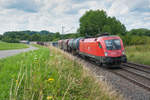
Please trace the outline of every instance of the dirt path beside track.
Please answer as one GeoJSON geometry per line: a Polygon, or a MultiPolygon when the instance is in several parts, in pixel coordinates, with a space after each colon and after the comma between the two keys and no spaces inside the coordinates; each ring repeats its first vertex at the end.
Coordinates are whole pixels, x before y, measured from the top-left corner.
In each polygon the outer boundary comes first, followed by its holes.
{"type": "Polygon", "coordinates": [[[3,58],[7,58],[5,57],[11,56],[24,52],[28,52],[29,51],[38,49],[38,48],[31,46],[28,48],[24,49],[10,50],[0,50],[0,59],[3,58]]]}

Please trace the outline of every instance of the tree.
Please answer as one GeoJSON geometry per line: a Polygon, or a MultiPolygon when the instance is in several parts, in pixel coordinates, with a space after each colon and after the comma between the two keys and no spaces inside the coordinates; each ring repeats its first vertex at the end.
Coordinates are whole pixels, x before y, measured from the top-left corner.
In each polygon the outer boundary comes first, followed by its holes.
{"type": "Polygon", "coordinates": [[[111,32],[109,33],[114,34],[118,34],[125,35],[126,31],[126,29],[124,25],[118,20],[114,17],[107,17],[107,20],[106,25],[110,26],[110,28],[111,32]]]}
{"type": "Polygon", "coordinates": [[[111,27],[108,25],[104,25],[102,29],[102,32],[106,32],[111,33],[111,27]]]}
{"type": "Polygon", "coordinates": [[[11,43],[19,43],[19,39],[12,38],[8,37],[3,37],[2,40],[3,41],[11,43]]]}
{"type": "Polygon", "coordinates": [[[61,36],[59,32],[56,32],[53,37],[53,39],[58,38],[56,39],[61,38],[61,36]]]}
{"type": "Polygon", "coordinates": [[[21,39],[22,40],[30,40],[30,35],[28,34],[24,34],[20,37],[21,39]]]}
{"type": "Polygon", "coordinates": [[[108,32],[112,34],[124,34],[126,31],[126,29],[124,25],[122,24],[121,23],[118,19],[117,21],[115,17],[108,17],[105,11],[101,10],[94,10],[96,11],[91,10],[89,11],[87,11],[80,19],[80,29],[79,27],[78,32],[83,36],[89,35],[91,36],[95,36],[96,34],[105,33],[103,32],[108,32]]]}
{"type": "Polygon", "coordinates": [[[40,34],[36,33],[37,34],[34,34],[31,36],[31,40],[34,41],[41,41],[41,39],[40,34]]]}
{"type": "Polygon", "coordinates": [[[2,40],[2,35],[0,35],[0,40],[2,40]]]}

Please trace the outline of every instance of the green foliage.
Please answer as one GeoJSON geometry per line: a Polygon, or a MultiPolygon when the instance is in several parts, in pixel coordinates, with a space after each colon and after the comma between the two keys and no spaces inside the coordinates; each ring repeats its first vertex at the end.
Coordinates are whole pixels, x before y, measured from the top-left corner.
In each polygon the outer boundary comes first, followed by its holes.
{"type": "MultiPolygon", "coordinates": [[[[24,73],[27,72],[23,69],[27,69],[29,72],[29,70],[31,66],[34,67],[32,66],[39,68],[36,66],[34,66],[36,61],[35,57],[39,59],[37,60],[40,60],[40,62],[43,62],[47,60],[49,56],[49,50],[47,49],[41,49],[39,50],[38,50],[34,52],[31,51],[27,53],[24,53],[14,56],[3,59],[0,59],[0,70],[1,68],[0,73],[1,73],[0,76],[1,80],[0,81],[0,94],[1,92],[0,97],[2,99],[7,99],[9,98],[10,88],[11,90],[12,81],[13,79],[13,83],[14,87],[16,85],[16,89],[19,86],[20,78],[18,74],[22,75],[22,71],[24,71],[23,73],[30,75],[31,75],[30,72],[24,73]]],[[[13,93],[19,92],[20,94],[22,90],[23,92],[23,84],[21,84],[21,88],[20,86],[19,91],[13,91],[13,93]]],[[[27,78],[23,77],[23,82],[24,82],[30,81],[30,79],[29,79],[26,81],[26,79],[27,78]]],[[[29,87],[26,92],[31,89],[29,87]]],[[[23,96],[22,95],[21,93],[20,96],[17,97],[23,96]]],[[[44,65],[40,65],[43,67],[44,67],[44,65]]],[[[13,88],[13,90],[17,90],[14,88],[13,88]]],[[[37,86],[36,84],[33,85],[37,86]]]]}
{"type": "Polygon", "coordinates": [[[150,51],[149,53],[150,49],[150,48],[149,44],[145,45],[138,45],[128,46],[125,48],[127,57],[129,61],[131,61],[137,63],[148,65],[150,65],[150,60],[149,62],[150,56],[150,51]]]}
{"type": "Polygon", "coordinates": [[[17,49],[28,48],[28,45],[24,44],[16,43],[10,43],[0,42],[0,50],[4,50],[17,49]]]}
{"type": "Polygon", "coordinates": [[[150,30],[148,29],[140,28],[138,29],[133,29],[128,32],[129,35],[133,35],[144,36],[150,36],[150,30]]]}
{"type": "Polygon", "coordinates": [[[146,44],[150,44],[150,37],[146,36],[142,36],[132,35],[126,35],[124,36],[120,36],[123,41],[124,45],[139,45],[146,44]]]}
{"type": "Polygon", "coordinates": [[[42,42],[51,41],[57,41],[61,39],[75,38],[80,37],[80,34],[75,33],[63,34],[58,33],[60,32],[52,33],[51,33],[47,31],[42,31],[38,32],[34,31],[17,31],[13,32],[5,32],[2,38],[2,41],[13,43],[17,43],[21,40],[37,41],[44,41],[42,42]]]}
{"type": "Polygon", "coordinates": [[[0,40],[2,40],[2,35],[0,35],[0,40]]]}
{"type": "Polygon", "coordinates": [[[34,33],[31,37],[31,41],[40,41],[41,39],[41,38],[40,34],[36,33],[35,35],[34,33]]]}
{"type": "Polygon", "coordinates": [[[120,37],[122,38],[125,45],[137,45],[150,44],[150,36],[149,38],[150,34],[150,30],[146,29],[139,28],[141,29],[133,29],[129,31],[128,31],[126,35],[121,35],[120,37]]]}
{"type": "Polygon", "coordinates": [[[37,41],[51,41],[55,39],[56,38],[60,38],[60,34],[57,32],[56,34],[54,33],[43,30],[43,31],[38,32],[36,31],[18,31],[6,32],[3,34],[2,41],[13,43],[17,43],[21,40],[37,41]]]}
{"type": "Polygon", "coordinates": [[[19,43],[19,39],[14,38],[10,38],[9,36],[4,37],[6,36],[3,36],[2,41],[4,41],[10,43],[19,43]]]}
{"type": "MultiPolygon", "coordinates": [[[[10,32],[5,32],[3,36],[2,37],[2,41],[13,43],[17,43],[21,40],[37,41],[44,41],[42,42],[51,41],[57,41],[61,39],[75,38],[80,37],[80,34],[75,33],[63,34],[58,33],[60,32],[53,33],[46,31],[39,31],[41,32],[33,31],[14,31],[10,32]]],[[[0,38],[1,40],[1,36],[0,38]]]]}
{"type": "Polygon", "coordinates": [[[76,38],[80,37],[80,34],[78,33],[69,33],[71,34],[67,34],[61,35],[62,40],[63,39],[76,38]]]}
{"type": "Polygon", "coordinates": [[[114,17],[108,17],[105,11],[101,10],[94,10],[96,11],[91,10],[89,11],[87,11],[80,19],[80,29],[79,27],[78,32],[83,36],[89,35],[91,36],[95,36],[97,34],[108,32],[112,34],[120,34],[124,35],[126,33],[126,29],[124,25],[122,24],[121,23],[121,22],[114,17]]]}

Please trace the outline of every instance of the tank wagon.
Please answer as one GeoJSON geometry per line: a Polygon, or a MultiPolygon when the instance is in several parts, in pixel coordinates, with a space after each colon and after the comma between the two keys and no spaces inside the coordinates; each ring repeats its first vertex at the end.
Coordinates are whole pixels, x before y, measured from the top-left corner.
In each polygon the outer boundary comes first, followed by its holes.
{"type": "Polygon", "coordinates": [[[64,40],[62,46],[63,44],[63,49],[64,51],[68,51],[69,47],[68,45],[69,39],[66,39],[64,40]]]}
{"type": "Polygon", "coordinates": [[[68,44],[65,45],[68,45],[68,52],[73,52],[73,43],[74,39],[69,39],[68,44]]]}
{"type": "Polygon", "coordinates": [[[61,49],[63,49],[63,41],[65,40],[59,40],[58,43],[58,47],[61,49]]]}
{"type": "Polygon", "coordinates": [[[42,42],[38,41],[39,42],[35,42],[37,43],[35,44],[44,45],[44,42],[42,42]]]}
{"type": "MultiPolygon", "coordinates": [[[[60,42],[60,45],[62,45],[58,47],[64,50],[72,53],[76,55],[80,55],[81,56],[97,62],[100,64],[111,65],[121,65],[119,64],[127,62],[127,58],[126,57],[124,48],[123,43],[120,37],[119,36],[107,35],[103,35],[105,36],[101,36],[94,38],[78,38],[74,39],[60,40],[65,43],[64,44],[60,42]],[[67,46],[67,50],[66,48],[67,46]]],[[[58,44],[59,46],[59,42],[58,40],[58,44]]]]}
{"type": "Polygon", "coordinates": [[[57,47],[58,46],[58,42],[52,42],[51,45],[57,47]]]}

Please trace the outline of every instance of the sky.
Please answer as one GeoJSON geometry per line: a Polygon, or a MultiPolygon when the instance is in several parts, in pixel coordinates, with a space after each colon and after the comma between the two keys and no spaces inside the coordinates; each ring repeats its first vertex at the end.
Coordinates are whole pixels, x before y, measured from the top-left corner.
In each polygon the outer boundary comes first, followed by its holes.
{"type": "Polygon", "coordinates": [[[0,34],[2,34],[7,31],[16,31],[29,30],[38,31],[43,30],[47,30],[51,32],[58,32],[62,33],[62,26],[64,27],[64,31],[63,33],[69,33],[76,32],[76,31],[79,27],[79,20],[82,15],[87,11],[91,9],[96,10],[102,10],[106,11],[107,15],[110,16],[114,16],[119,20],[126,26],[127,30],[130,30],[134,28],[146,28],[150,29],[150,0],[0,0],[0,34]]]}

